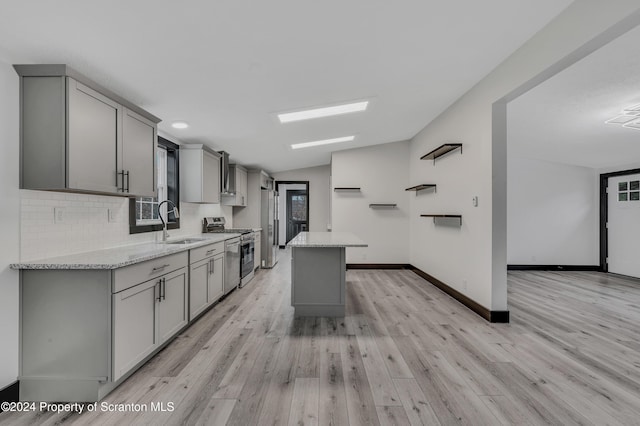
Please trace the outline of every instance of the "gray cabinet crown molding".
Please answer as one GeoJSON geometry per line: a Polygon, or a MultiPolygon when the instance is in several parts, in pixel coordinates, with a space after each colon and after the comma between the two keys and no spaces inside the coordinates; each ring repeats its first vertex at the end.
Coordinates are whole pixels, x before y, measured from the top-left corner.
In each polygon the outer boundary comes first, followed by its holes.
{"type": "Polygon", "coordinates": [[[162,121],[162,120],[145,110],[139,107],[99,84],[83,75],[72,68],[65,64],[16,64],[12,66],[20,77],[61,77],[65,76],[70,77],[83,84],[97,91],[133,111],[148,119],[156,124],[162,121]]]}

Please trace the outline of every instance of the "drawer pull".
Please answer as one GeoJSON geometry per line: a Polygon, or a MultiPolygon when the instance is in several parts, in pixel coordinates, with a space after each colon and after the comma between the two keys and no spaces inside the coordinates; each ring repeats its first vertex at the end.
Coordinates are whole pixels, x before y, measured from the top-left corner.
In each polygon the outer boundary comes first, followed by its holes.
{"type": "Polygon", "coordinates": [[[208,255],[218,250],[214,248],[215,249],[211,249],[206,252],[206,255],[208,255]]]}
{"type": "Polygon", "coordinates": [[[170,264],[166,264],[156,267],[155,266],[152,270],[152,272],[161,271],[159,270],[165,269],[165,268],[170,266],[170,264]]]}

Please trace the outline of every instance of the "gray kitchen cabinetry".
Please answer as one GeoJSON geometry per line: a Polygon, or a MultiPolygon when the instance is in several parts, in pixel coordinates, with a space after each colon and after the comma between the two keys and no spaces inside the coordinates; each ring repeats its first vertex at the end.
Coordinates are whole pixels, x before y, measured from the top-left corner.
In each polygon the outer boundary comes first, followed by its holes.
{"type": "Polygon", "coordinates": [[[180,146],[180,193],[181,201],[196,203],[220,203],[220,159],[221,155],[202,144],[185,144],[180,146]]]}
{"type": "Polygon", "coordinates": [[[93,82],[65,65],[14,65],[20,77],[20,123],[21,127],[20,172],[20,187],[24,189],[51,190],[133,196],[155,196],[155,155],[158,118],[93,82]]]}
{"type": "Polygon", "coordinates": [[[157,188],[156,181],[156,163],[157,127],[154,122],[127,108],[122,109],[123,122],[122,147],[120,151],[122,155],[121,163],[126,183],[125,189],[128,194],[139,196],[154,196],[157,188]]]}
{"type": "Polygon", "coordinates": [[[242,166],[235,164],[229,164],[229,190],[231,194],[222,195],[222,200],[224,205],[243,207],[247,207],[248,197],[247,193],[248,185],[248,174],[247,169],[242,166]]]}
{"type": "Polygon", "coordinates": [[[114,294],[114,335],[113,339],[114,357],[113,380],[116,381],[166,342],[188,323],[187,310],[187,270],[186,266],[152,280],[134,286],[118,293],[114,294]]]}
{"type": "Polygon", "coordinates": [[[254,268],[257,269],[262,266],[261,257],[261,235],[262,231],[255,231],[254,234],[254,268]]]}
{"type": "Polygon", "coordinates": [[[189,321],[194,319],[223,296],[224,270],[224,242],[218,243],[191,250],[190,255],[191,261],[190,266],[189,283],[190,287],[189,298],[189,321]]]}
{"type": "Polygon", "coordinates": [[[97,401],[105,396],[162,347],[188,323],[188,253],[183,252],[112,270],[76,269],[48,270],[22,270],[20,276],[20,304],[21,326],[20,360],[20,399],[31,401],[82,402],[97,401]]]}

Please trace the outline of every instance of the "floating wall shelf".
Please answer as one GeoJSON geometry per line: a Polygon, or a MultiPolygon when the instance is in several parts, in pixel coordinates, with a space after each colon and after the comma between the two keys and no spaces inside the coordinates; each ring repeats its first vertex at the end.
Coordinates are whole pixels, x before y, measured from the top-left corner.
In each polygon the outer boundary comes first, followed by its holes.
{"type": "Polygon", "coordinates": [[[427,189],[432,189],[436,190],[436,184],[421,184],[413,187],[407,188],[406,187],[405,191],[414,191],[416,192],[427,189]]]}
{"type": "Polygon", "coordinates": [[[384,203],[372,203],[374,204],[369,204],[369,207],[372,208],[396,208],[397,206],[397,204],[393,204],[389,203],[390,204],[384,203]]]}
{"type": "Polygon", "coordinates": [[[362,188],[358,187],[335,187],[334,190],[334,192],[360,192],[362,188]]]}
{"type": "Polygon", "coordinates": [[[440,214],[422,214],[421,217],[432,217],[435,224],[437,219],[454,219],[458,220],[459,224],[459,226],[462,226],[462,216],[460,215],[440,214]]]}
{"type": "Polygon", "coordinates": [[[435,160],[440,157],[450,152],[459,148],[462,155],[462,143],[445,143],[437,148],[421,157],[421,160],[428,160],[433,159],[435,165],[435,160]]]}

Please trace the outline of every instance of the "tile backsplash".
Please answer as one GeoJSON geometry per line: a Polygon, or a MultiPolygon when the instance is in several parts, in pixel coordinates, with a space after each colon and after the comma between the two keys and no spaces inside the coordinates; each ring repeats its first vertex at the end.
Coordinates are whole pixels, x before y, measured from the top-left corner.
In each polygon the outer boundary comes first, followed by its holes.
{"type": "MultiPolygon", "coordinates": [[[[160,232],[151,232],[139,234],[129,234],[129,198],[43,191],[21,190],[20,195],[21,200],[20,261],[27,261],[63,255],[154,241],[160,237],[160,232]]],[[[232,223],[232,207],[210,204],[179,203],[181,228],[169,231],[171,238],[201,233],[202,218],[206,216],[225,216],[229,227],[232,223]]]]}

